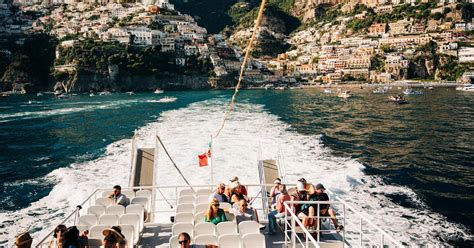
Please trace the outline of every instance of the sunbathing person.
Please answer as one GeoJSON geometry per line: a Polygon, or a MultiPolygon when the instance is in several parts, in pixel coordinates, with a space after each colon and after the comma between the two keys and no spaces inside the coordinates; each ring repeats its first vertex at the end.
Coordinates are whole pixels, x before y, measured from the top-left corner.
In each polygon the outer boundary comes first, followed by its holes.
{"type": "Polygon", "coordinates": [[[211,200],[208,210],[206,211],[205,220],[206,222],[210,222],[216,225],[221,222],[223,222],[227,221],[227,219],[224,210],[219,208],[219,201],[215,198],[211,200]]]}
{"type": "Polygon", "coordinates": [[[224,183],[219,183],[221,184],[218,184],[216,189],[215,192],[212,193],[209,198],[209,202],[213,201],[212,200],[212,199],[216,199],[219,202],[228,202],[230,203],[229,199],[225,193],[226,187],[224,183]]]}
{"type": "MultiPolygon", "coordinates": [[[[323,216],[330,216],[335,228],[338,232],[344,229],[342,225],[338,225],[335,212],[330,206],[330,204],[321,204],[320,207],[320,215],[323,216]]],[[[317,184],[316,187],[316,191],[313,198],[316,201],[329,201],[329,199],[328,195],[324,192],[325,188],[322,184],[317,184]]]]}

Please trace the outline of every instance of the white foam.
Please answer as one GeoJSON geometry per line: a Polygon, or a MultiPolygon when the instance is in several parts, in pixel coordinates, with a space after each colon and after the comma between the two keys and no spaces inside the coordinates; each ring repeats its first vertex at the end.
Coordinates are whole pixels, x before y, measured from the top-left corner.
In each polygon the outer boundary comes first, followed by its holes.
{"type": "MultiPolygon", "coordinates": [[[[458,236],[468,239],[466,232],[459,226],[446,221],[444,217],[429,210],[410,188],[386,185],[378,178],[364,175],[362,164],[353,159],[333,156],[330,151],[321,144],[319,135],[303,135],[286,130],[290,127],[275,116],[265,112],[262,106],[239,103],[230,117],[223,132],[213,143],[213,151],[215,182],[221,181],[226,182],[230,176],[238,175],[242,183],[258,183],[257,159],[275,158],[279,155],[283,155],[287,176],[287,182],[295,182],[298,178],[303,176],[313,183],[321,182],[328,188],[354,203],[360,209],[364,210],[371,219],[401,241],[411,243],[421,240],[428,242],[435,240],[434,236],[458,236]],[[384,196],[382,192],[403,194],[417,204],[418,209],[404,208],[393,203],[384,196]],[[409,220],[404,215],[413,216],[409,220]]],[[[129,140],[121,140],[108,146],[105,155],[98,159],[55,170],[45,178],[58,183],[50,194],[27,208],[14,212],[0,213],[0,220],[12,220],[12,224],[7,223],[0,233],[0,240],[10,240],[18,230],[37,230],[32,234],[36,239],[48,232],[45,228],[50,229],[97,187],[108,188],[115,184],[127,185],[130,162],[129,140]]],[[[187,178],[193,184],[207,184],[210,180],[210,167],[199,168],[197,164],[197,155],[206,152],[211,133],[217,129],[225,109],[222,98],[195,103],[185,108],[163,112],[157,123],[152,123],[137,131],[139,147],[154,147],[156,129],[172,156],[187,178]]],[[[166,157],[160,156],[158,161],[160,165],[157,185],[184,184],[166,157]]]]}

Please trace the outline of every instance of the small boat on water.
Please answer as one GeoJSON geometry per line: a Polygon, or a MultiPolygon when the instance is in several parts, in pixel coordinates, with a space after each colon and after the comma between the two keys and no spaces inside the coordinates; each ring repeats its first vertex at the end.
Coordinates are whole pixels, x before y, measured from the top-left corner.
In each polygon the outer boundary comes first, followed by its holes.
{"type": "Polygon", "coordinates": [[[70,96],[68,95],[69,94],[63,93],[59,95],[55,95],[59,98],[67,98],[70,96]]]}
{"type": "Polygon", "coordinates": [[[175,97],[164,97],[160,99],[156,102],[163,103],[167,103],[174,102],[178,99],[175,97]]]}
{"type": "Polygon", "coordinates": [[[128,92],[125,93],[129,95],[134,95],[134,92],[132,91],[128,92]]]}
{"type": "Polygon", "coordinates": [[[35,95],[39,96],[43,96],[43,93],[39,92],[35,95]]]}
{"type": "Polygon", "coordinates": [[[274,85],[272,84],[267,84],[264,86],[265,90],[266,90],[274,88],[274,85]]]}
{"type": "Polygon", "coordinates": [[[154,92],[154,94],[160,94],[164,92],[164,91],[159,88],[157,88],[154,92]]]}
{"type": "Polygon", "coordinates": [[[274,88],[277,90],[284,90],[287,88],[283,86],[279,86],[274,88]]]}
{"type": "Polygon", "coordinates": [[[331,94],[332,92],[332,90],[330,89],[324,89],[323,93],[327,94],[331,94]]]}
{"type": "Polygon", "coordinates": [[[106,96],[111,95],[111,92],[107,91],[102,91],[104,92],[100,92],[99,95],[102,96],[106,96]]]}
{"type": "Polygon", "coordinates": [[[374,90],[373,91],[374,94],[384,94],[388,91],[384,88],[380,88],[382,87],[378,88],[374,90]]]}
{"type": "Polygon", "coordinates": [[[405,95],[421,95],[424,93],[421,91],[416,91],[412,89],[408,88],[404,90],[403,93],[405,95]]]}
{"type": "Polygon", "coordinates": [[[394,95],[396,96],[391,96],[390,95],[389,100],[395,103],[396,104],[404,104],[409,103],[399,95],[394,95]]]}
{"type": "Polygon", "coordinates": [[[456,91],[457,90],[461,91],[474,92],[474,84],[466,84],[466,85],[458,87],[456,87],[456,91]]]}
{"type": "Polygon", "coordinates": [[[338,95],[338,97],[346,99],[351,97],[352,95],[351,91],[342,91],[344,92],[340,92],[338,95]]]}

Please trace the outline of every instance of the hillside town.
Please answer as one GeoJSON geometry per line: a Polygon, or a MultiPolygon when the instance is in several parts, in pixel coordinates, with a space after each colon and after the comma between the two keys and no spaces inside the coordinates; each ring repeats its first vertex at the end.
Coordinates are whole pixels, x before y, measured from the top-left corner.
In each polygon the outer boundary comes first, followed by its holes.
{"type": "MultiPolygon", "coordinates": [[[[245,80],[249,85],[261,85],[269,83],[289,83],[302,82],[306,84],[335,83],[346,81],[369,81],[375,83],[388,83],[407,79],[421,80],[470,82],[473,78],[474,50],[473,42],[474,18],[466,21],[460,10],[461,1],[451,0],[428,1],[402,0],[359,0],[345,2],[331,19],[326,18],[333,10],[328,10],[322,15],[305,13],[306,22],[299,29],[287,36],[278,35],[283,42],[291,46],[287,51],[276,56],[255,56],[246,69],[245,80]],[[408,10],[414,14],[383,19],[381,17],[408,10]]],[[[50,0],[41,1],[23,0],[7,3],[0,1],[0,40],[14,39],[15,44],[20,46],[25,42],[23,34],[46,33],[58,39],[54,72],[74,72],[79,65],[75,59],[68,61],[60,58],[66,50],[80,45],[82,40],[87,39],[127,46],[154,47],[162,54],[168,54],[177,67],[186,67],[188,60],[197,58],[210,61],[212,68],[208,76],[215,78],[227,76],[235,77],[241,66],[242,56],[245,46],[237,46],[235,40],[247,40],[251,34],[251,29],[241,29],[228,38],[221,34],[208,34],[206,28],[199,26],[193,16],[181,13],[167,0],[124,3],[98,1],[50,0]]],[[[271,28],[263,26],[260,30],[260,39],[264,32],[272,33],[271,28]]],[[[0,52],[4,56],[11,56],[11,51],[3,48],[0,52]]],[[[325,1],[313,1],[315,5],[321,4],[325,1]]]]}

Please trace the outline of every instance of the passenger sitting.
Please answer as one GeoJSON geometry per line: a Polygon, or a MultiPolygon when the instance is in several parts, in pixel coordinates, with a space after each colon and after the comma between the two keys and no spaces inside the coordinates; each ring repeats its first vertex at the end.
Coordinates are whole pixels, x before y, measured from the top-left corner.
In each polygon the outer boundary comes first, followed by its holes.
{"type": "Polygon", "coordinates": [[[71,226],[64,232],[62,242],[61,248],[79,248],[86,247],[82,245],[80,240],[79,237],[79,231],[76,226],[71,226]]]}
{"type": "Polygon", "coordinates": [[[231,204],[237,204],[242,200],[248,201],[248,200],[247,196],[242,193],[242,189],[245,188],[237,181],[235,182],[233,182],[230,186],[230,198],[231,204]]]}
{"type": "Polygon", "coordinates": [[[121,205],[125,207],[129,205],[130,203],[130,201],[125,195],[121,194],[121,186],[119,185],[114,185],[112,193],[107,197],[110,198],[113,202],[113,203],[117,205],[121,205]]]}
{"type": "Polygon", "coordinates": [[[270,196],[272,200],[271,201],[271,205],[275,204],[276,203],[276,199],[279,194],[280,194],[280,190],[279,189],[281,184],[281,180],[280,178],[276,178],[274,181],[274,185],[271,190],[270,192],[270,196]]]}
{"type": "MultiPolygon", "coordinates": [[[[330,216],[335,228],[338,232],[344,229],[342,225],[338,225],[335,212],[330,206],[330,204],[321,204],[320,207],[320,212],[321,216],[330,216]]],[[[328,195],[324,192],[325,188],[322,184],[317,184],[316,187],[316,191],[314,195],[316,197],[312,198],[317,201],[329,201],[329,199],[328,195]]]]}
{"type": "Polygon", "coordinates": [[[208,210],[206,212],[205,220],[206,222],[210,222],[216,225],[221,222],[223,222],[227,221],[227,219],[224,210],[219,208],[219,202],[217,199],[213,198],[210,203],[208,210]]]}
{"type": "Polygon", "coordinates": [[[235,216],[235,218],[238,225],[241,221],[251,220],[256,221],[258,221],[257,218],[255,211],[252,209],[248,208],[248,204],[246,200],[245,199],[241,199],[238,204],[239,207],[234,208],[230,209],[235,216]]]}
{"type": "Polygon", "coordinates": [[[30,248],[32,244],[33,240],[29,233],[30,232],[25,232],[21,233],[15,237],[15,244],[16,248],[30,248]]]}
{"type": "Polygon", "coordinates": [[[122,233],[120,227],[116,226],[112,226],[111,228],[107,229],[106,229],[102,232],[104,236],[103,245],[104,248],[122,248],[126,247],[126,244],[125,237],[122,233]]]}
{"type": "Polygon", "coordinates": [[[229,198],[231,197],[231,190],[233,185],[239,185],[241,194],[245,195],[246,196],[248,195],[247,190],[245,186],[240,184],[239,179],[237,176],[234,176],[234,177],[230,179],[231,184],[230,182],[229,188],[228,188],[226,193],[229,198]]]}
{"type": "Polygon", "coordinates": [[[291,199],[284,184],[280,184],[277,190],[281,193],[277,195],[276,204],[276,210],[272,211],[268,214],[268,227],[269,231],[268,234],[272,235],[276,233],[277,229],[276,228],[277,223],[276,222],[276,218],[280,218],[285,216],[285,209],[284,202],[286,201],[290,201],[291,199]]]}
{"type": "Polygon", "coordinates": [[[226,187],[224,183],[220,183],[219,185],[218,183],[216,190],[210,196],[209,200],[211,203],[212,199],[216,199],[219,202],[230,202],[226,194],[225,193],[226,187]]]}
{"type": "MultiPolygon", "coordinates": [[[[194,248],[203,247],[205,246],[197,245],[191,245],[191,238],[189,234],[185,232],[183,232],[178,235],[178,243],[180,248],[194,248]]],[[[214,246],[209,246],[212,247],[216,247],[214,246]]]]}
{"type": "Polygon", "coordinates": [[[62,243],[63,235],[67,228],[65,225],[58,225],[54,230],[53,235],[53,239],[49,241],[48,248],[60,248],[62,243]]]}
{"type": "MultiPolygon", "coordinates": [[[[296,210],[295,212],[298,218],[302,219],[303,225],[307,228],[313,225],[314,213],[314,207],[307,203],[302,203],[304,204],[298,204],[295,209],[296,210]]],[[[312,195],[308,192],[314,192],[314,186],[307,186],[309,185],[304,178],[302,178],[298,180],[297,185],[298,194],[294,196],[292,200],[297,201],[308,201],[310,200],[309,196],[312,195]]]]}

